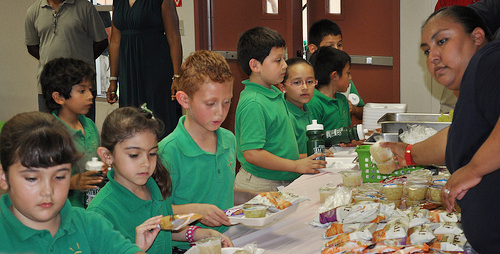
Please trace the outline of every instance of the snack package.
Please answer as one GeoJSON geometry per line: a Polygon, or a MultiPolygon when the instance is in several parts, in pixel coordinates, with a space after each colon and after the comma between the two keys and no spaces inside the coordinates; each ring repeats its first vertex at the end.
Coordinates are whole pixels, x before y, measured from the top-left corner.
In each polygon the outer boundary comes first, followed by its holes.
{"type": "Polygon", "coordinates": [[[459,225],[457,224],[459,223],[451,222],[442,222],[440,223],[435,223],[431,225],[431,228],[434,228],[434,234],[436,235],[453,234],[458,235],[463,233],[463,231],[459,225]]]}
{"type": "Polygon", "coordinates": [[[405,245],[406,243],[407,234],[408,230],[408,224],[406,220],[402,219],[396,219],[388,222],[384,227],[384,228],[373,233],[373,241],[376,242],[382,242],[386,240],[388,240],[395,239],[398,246],[399,245],[405,245]]]}
{"type": "Polygon", "coordinates": [[[369,241],[348,241],[346,242],[340,243],[333,246],[327,247],[323,247],[321,254],[327,254],[344,253],[348,252],[349,253],[360,253],[368,246],[372,245],[373,243],[369,241]]]}
{"type": "Polygon", "coordinates": [[[343,223],[365,223],[373,221],[377,218],[380,208],[380,203],[367,202],[365,203],[360,203],[341,207],[337,208],[337,220],[343,223]]]}
{"type": "Polygon", "coordinates": [[[394,252],[402,248],[404,246],[391,246],[381,242],[379,242],[377,243],[369,246],[365,249],[364,249],[362,253],[367,254],[393,253],[394,252]]]}
{"type": "Polygon", "coordinates": [[[409,237],[407,243],[410,244],[415,245],[427,243],[431,241],[436,238],[435,237],[433,231],[429,224],[424,224],[426,225],[422,225],[415,227],[410,228],[408,233],[409,237]]]}
{"type": "Polygon", "coordinates": [[[373,232],[377,229],[377,224],[373,223],[371,223],[361,227],[360,228],[349,233],[345,233],[338,235],[324,244],[324,247],[331,247],[341,243],[357,240],[359,240],[368,241],[372,239],[373,232]]]}
{"type": "Polygon", "coordinates": [[[464,234],[460,234],[456,235],[452,234],[446,234],[444,235],[436,236],[437,240],[429,246],[433,249],[441,250],[446,251],[454,251],[463,252],[467,241],[464,234]]]}
{"type": "Polygon", "coordinates": [[[433,210],[429,211],[429,218],[430,222],[436,223],[443,222],[460,222],[460,214],[455,212],[449,213],[445,211],[441,210],[433,210]]]}
{"type": "Polygon", "coordinates": [[[408,216],[410,220],[409,226],[410,228],[422,225],[428,223],[430,223],[429,216],[429,210],[418,208],[420,207],[412,207],[408,216]]]}
{"type": "Polygon", "coordinates": [[[344,224],[337,222],[333,222],[327,229],[323,236],[325,239],[329,239],[336,235],[344,233],[348,233],[358,229],[366,224],[362,223],[348,224],[344,224]]]}
{"type": "Polygon", "coordinates": [[[203,215],[192,213],[188,214],[170,215],[161,218],[161,223],[160,221],[159,227],[164,230],[178,230],[201,218],[202,216],[203,215]]]}
{"type": "Polygon", "coordinates": [[[423,244],[421,245],[417,245],[407,246],[393,253],[398,254],[402,254],[421,253],[428,253],[429,249],[429,247],[427,244],[423,244]]]}

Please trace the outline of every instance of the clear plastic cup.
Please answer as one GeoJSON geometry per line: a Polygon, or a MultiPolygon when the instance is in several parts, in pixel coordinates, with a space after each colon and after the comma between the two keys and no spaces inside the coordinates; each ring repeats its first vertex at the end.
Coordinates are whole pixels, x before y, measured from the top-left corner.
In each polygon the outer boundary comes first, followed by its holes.
{"type": "Polygon", "coordinates": [[[400,200],[403,194],[403,185],[399,184],[387,184],[383,186],[384,194],[385,192],[385,197],[390,200],[400,200]]]}
{"type": "Polygon", "coordinates": [[[344,171],[340,172],[342,173],[343,186],[348,187],[352,187],[359,186],[362,184],[362,180],[361,171],[351,170],[349,171],[344,171]]]}
{"type": "Polygon", "coordinates": [[[221,238],[219,237],[212,237],[204,239],[195,242],[196,247],[197,246],[199,254],[221,254],[222,252],[221,238]]]}
{"type": "Polygon", "coordinates": [[[425,199],[426,197],[427,190],[428,186],[426,185],[418,184],[414,184],[412,185],[408,185],[407,187],[407,191],[408,199],[412,201],[420,201],[425,199]]]}
{"type": "Polygon", "coordinates": [[[324,204],[327,198],[333,194],[335,189],[335,187],[328,186],[324,186],[320,188],[319,187],[320,203],[323,204],[324,204]]]}
{"type": "Polygon", "coordinates": [[[442,201],[441,197],[441,193],[443,186],[441,185],[433,185],[429,187],[429,195],[431,200],[435,202],[440,202],[442,201]]]}

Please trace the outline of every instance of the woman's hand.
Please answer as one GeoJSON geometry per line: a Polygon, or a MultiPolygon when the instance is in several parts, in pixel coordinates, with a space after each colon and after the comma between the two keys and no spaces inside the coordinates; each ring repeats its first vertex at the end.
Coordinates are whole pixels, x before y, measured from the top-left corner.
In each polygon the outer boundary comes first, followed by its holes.
{"type": "Polygon", "coordinates": [[[448,212],[452,212],[455,206],[455,199],[460,200],[465,196],[469,189],[474,187],[482,181],[482,177],[477,174],[475,174],[474,170],[470,166],[466,165],[453,173],[442,190],[441,196],[446,207],[448,212]]]}
{"type": "Polygon", "coordinates": [[[158,226],[161,221],[162,216],[164,215],[161,215],[150,218],[143,223],[136,227],[136,238],[135,242],[136,244],[141,250],[146,251],[150,248],[158,234],[160,230],[158,226]]]}
{"type": "Polygon", "coordinates": [[[117,89],[117,81],[115,80],[110,80],[110,85],[107,91],[106,95],[108,103],[112,104],[116,102],[118,98],[118,97],[116,93],[117,89]]]}
{"type": "Polygon", "coordinates": [[[228,247],[232,247],[234,246],[230,238],[224,235],[219,232],[212,229],[199,228],[194,231],[193,239],[196,241],[211,237],[217,237],[217,236],[221,237],[221,243],[223,248],[228,247]]]}
{"type": "Polygon", "coordinates": [[[101,176],[95,175],[100,172],[98,171],[86,171],[86,172],[73,175],[71,178],[70,185],[70,189],[75,190],[79,190],[84,191],[97,188],[96,184],[98,184],[102,182],[104,178],[101,176]]]}

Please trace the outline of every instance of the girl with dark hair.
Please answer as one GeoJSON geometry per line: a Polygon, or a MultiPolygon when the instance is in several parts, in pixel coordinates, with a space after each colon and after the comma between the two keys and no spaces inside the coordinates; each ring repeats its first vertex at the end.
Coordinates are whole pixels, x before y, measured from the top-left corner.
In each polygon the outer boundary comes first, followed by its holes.
{"type": "Polygon", "coordinates": [[[99,213],[112,222],[116,229],[121,232],[124,236],[137,244],[141,249],[150,253],[172,253],[172,239],[177,241],[198,240],[214,236],[220,236],[225,247],[232,246],[231,240],[217,231],[209,229],[196,229],[192,235],[188,235],[191,231],[184,229],[179,232],[174,232],[158,229],[160,219],[164,216],[173,214],[170,197],[172,185],[169,173],[160,161],[157,155],[159,139],[163,129],[161,121],[155,119],[149,110],[130,107],[124,107],[114,111],[107,116],[103,124],[101,138],[102,147],[98,147],[98,153],[102,161],[114,168],[108,172],[109,181],[91,202],[87,210],[99,213]]]}

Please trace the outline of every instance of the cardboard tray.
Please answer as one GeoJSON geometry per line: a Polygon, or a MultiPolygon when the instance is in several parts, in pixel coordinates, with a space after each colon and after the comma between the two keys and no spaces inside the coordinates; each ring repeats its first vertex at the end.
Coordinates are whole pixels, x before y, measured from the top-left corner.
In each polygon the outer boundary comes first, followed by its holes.
{"type": "MultiPolygon", "coordinates": [[[[242,215],[229,216],[231,224],[239,224],[239,223],[245,226],[254,227],[262,227],[267,225],[271,223],[275,220],[278,220],[296,211],[299,205],[299,203],[297,203],[277,212],[269,212],[269,209],[267,212],[266,216],[262,218],[246,218],[242,215]]],[[[242,205],[234,207],[237,208],[241,207],[244,205],[242,205]]]]}

